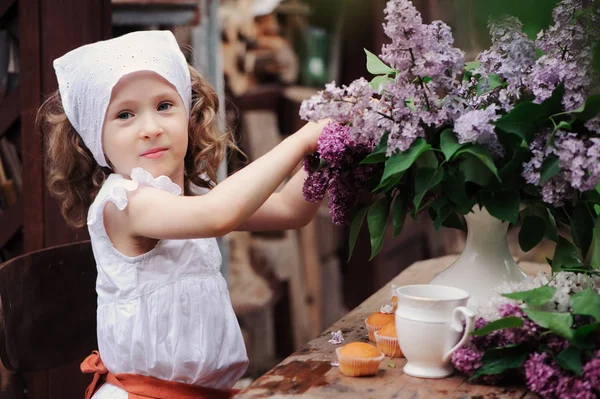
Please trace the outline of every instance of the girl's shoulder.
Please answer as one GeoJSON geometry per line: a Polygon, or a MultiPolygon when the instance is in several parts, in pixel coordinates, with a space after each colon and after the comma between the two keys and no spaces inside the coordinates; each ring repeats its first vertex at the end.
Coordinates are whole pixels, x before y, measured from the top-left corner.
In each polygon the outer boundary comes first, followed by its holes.
{"type": "Polygon", "coordinates": [[[87,223],[90,230],[99,235],[105,235],[103,219],[103,212],[106,205],[110,200],[119,210],[123,210],[127,207],[128,201],[128,193],[132,192],[143,186],[149,186],[163,190],[175,195],[180,195],[182,191],[180,186],[172,182],[170,178],[166,176],[160,176],[155,178],[148,172],[141,168],[134,168],[131,173],[130,179],[118,174],[112,174],[108,176],[90,207],[88,213],[87,223]]]}

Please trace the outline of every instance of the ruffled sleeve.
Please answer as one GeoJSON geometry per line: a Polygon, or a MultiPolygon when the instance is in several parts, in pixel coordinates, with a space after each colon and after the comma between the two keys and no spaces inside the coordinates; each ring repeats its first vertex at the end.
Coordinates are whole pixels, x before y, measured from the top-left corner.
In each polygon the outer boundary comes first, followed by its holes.
{"type": "Polygon", "coordinates": [[[105,206],[108,201],[113,202],[119,210],[125,209],[128,203],[128,192],[132,192],[136,190],[140,187],[148,186],[157,188],[168,192],[174,195],[180,195],[182,191],[181,187],[173,182],[169,177],[163,175],[155,178],[148,172],[141,168],[133,168],[131,174],[131,180],[127,179],[121,175],[117,174],[111,174],[106,180],[91,206],[88,212],[87,224],[90,231],[100,236],[106,236],[103,220],[103,211],[105,206]]]}

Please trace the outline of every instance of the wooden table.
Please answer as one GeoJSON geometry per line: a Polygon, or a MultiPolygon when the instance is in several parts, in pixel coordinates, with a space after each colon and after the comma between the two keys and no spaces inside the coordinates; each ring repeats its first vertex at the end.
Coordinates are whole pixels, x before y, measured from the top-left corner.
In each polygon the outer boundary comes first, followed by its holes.
{"type": "MultiPolygon", "coordinates": [[[[379,310],[381,305],[389,301],[390,284],[402,285],[427,283],[455,259],[456,255],[452,255],[414,263],[368,299],[314,339],[255,381],[238,395],[235,399],[264,398],[326,398],[341,397],[345,399],[358,398],[362,399],[371,398],[411,398],[415,399],[450,398],[495,398],[533,398],[538,397],[522,386],[508,387],[495,387],[468,383],[464,377],[456,374],[444,379],[421,379],[408,376],[402,372],[406,360],[386,357],[382,362],[378,374],[372,377],[353,378],[342,375],[337,367],[331,365],[336,359],[335,348],[339,346],[327,342],[331,337],[331,332],[341,330],[345,339],[344,343],[358,341],[369,342],[364,321],[371,313],[379,310]]],[[[547,266],[535,263],[521,262],[520,265],[527,274],[534,274],[541,270],[548,271],[547,266]]]]}

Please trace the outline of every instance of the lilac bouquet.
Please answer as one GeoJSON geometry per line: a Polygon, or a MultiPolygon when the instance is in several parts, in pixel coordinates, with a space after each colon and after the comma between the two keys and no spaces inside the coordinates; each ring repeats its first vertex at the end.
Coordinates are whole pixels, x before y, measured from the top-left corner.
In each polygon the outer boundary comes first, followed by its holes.
{"type": "Polygon", "coordinates": [[[600,315],[600,273],[577,273],[560,271],[550,279],[543,272],[534,278],[529,278],[513,287],[500,287],[499,291],[504,293],[492,300],[489,308],[476,322],[476,328],[468,345],[457,350],[452,357],[453,366],[472,380],[490,384],[524,381],[529,389],[545,398],[580,399],[600,397],[600,315]]]}
{"type": "Polygon", "coordinates": [[[334,223],[349,223],[351,249],[366,218],[371,238],[372,257],[381,249],[387,219],[392,218],[396,235],[401,231],[407,213],[415,218],[426,210],[437,228],[444,226],[464,229],[462,217],[476,205],[485,207],[493,217],[521,225],[520,246],[527,252],[545,236],[558,242],[552,269],[600,267],[600,194],[596,189],[600,173],[600,89],[593,61],[599,42],[600,13],[599,0],[562,0],[553,10],[553,25],[539,33],[535,41],[525,36],[519,19],[509,16],[489,22],[492,46],[465,64],[464,53],[453,46],[452,30],[442,21],[424,24],[419,13],[409,0],[390,0],[386,6],[384,30],[392,42],[383,46],[379,57],[367,51],[367,70],[375,76],[370,81],[362,78],[340,88],[333,83],[301,105],[301,116],[307,120],[332,119],[320,140],[317,154],[306,161],[308,176],[303,191],[308,201],[320,201],[328,192],[330,209],[334,223]],[[559,233],[566,230],[572,241],[559,233]]]}

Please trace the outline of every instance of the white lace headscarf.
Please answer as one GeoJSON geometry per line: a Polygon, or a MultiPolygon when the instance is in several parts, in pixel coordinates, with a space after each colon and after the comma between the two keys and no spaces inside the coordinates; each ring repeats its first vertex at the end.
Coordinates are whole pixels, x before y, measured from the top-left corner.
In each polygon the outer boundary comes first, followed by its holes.
{"type": "Polygon", "coordinates": [[[68,119],[79,134],[99,165],[108,167],[102,147],[102,128],[113,88],[122,77],[128,74],[140,71],[151,71],[157,73],[175,87],[182,99],[189,117],[191,101],[191,81],[187,62],[177,43],[176,39],[170,31],[141,31],[128,34],[112,39],[83,46],[71,51],[54,61],[54,67],[57,77],[62,103],[68,119]]]}

